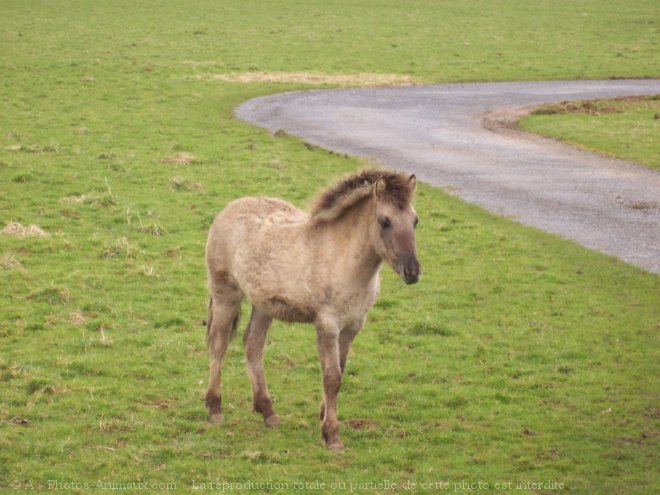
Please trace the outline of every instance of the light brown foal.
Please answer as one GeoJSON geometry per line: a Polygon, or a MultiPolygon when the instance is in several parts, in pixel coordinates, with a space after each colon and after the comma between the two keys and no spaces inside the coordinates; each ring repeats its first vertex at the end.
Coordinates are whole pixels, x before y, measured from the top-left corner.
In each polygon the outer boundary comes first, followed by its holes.
{"type": "Polygon", "coordinates": [[[210,356],[210,379],[206,399],[212,423],[222,422],[221,395],[221,362],[239,323],[241,302],[244,296],[252,303],[252,313],[243,339],[247,362],[247,370],[252,386],[255,411],[262,413],[266,425],[272,427],[279,424],[279,419],[272,406],[263,370],[263,353],[267,333],[273,320],[313,323],[316,327],[318,350],[323,374],[322,435],[328,448],[334,450],[344,448],[339,436],[337,413],[337,398],[351,343],[364,324],[367,313],[377,299],[380,288],[379,270],[384,260],[409,284],[417,283],[420,275],[420,266],[417,259],[414,231],[418,219],[412,203],[416,182],[415,176],[385,171],[369,170],[349,177],[322,193],[309,214],[302,212],[289,203],[273,198],[243,198],[230,203],[216,218],[210,230],[206,250],[206,259],[209,277],[210,299],[207,327],[207,338],[210,356]]]}

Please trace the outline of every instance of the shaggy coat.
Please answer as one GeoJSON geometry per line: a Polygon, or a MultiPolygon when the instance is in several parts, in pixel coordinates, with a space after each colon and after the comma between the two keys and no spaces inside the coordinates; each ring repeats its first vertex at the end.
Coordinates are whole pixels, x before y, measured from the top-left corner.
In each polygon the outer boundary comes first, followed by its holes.
{"type": "Polygon", "coordinates": [[[212,422],[222,421],[220,394],[220,366],[227,346],[238,327],[241,301],[245,296],[252,304],[252,315],[244,336],[248,373],[252,383],[255,410],[262,413],[267,426],[275,426],[280,422],[272,407],[263,372],[263,347],[272,319],[294,322],[312,323],[316,326],[319,354],[323,371],[324,399],[321,411],[323,436],[330,449],[342,448],[336,414],[336,399],[351,342],[362,327],[368,311],[375,302],[380,290],[379,270],[384,260],[409,284],[417,282],[421,271],[416,256],[414,233],[417,217],[412,205],[416,177],[399,173],[370,170],[349,177],[319,195],[309,214],[282,200],[271,198],[241,198],[229,204],[216,218],[210,230],[206,250],[206,260],[209,276],[210,300],[207,335],[211,360],[209,389],[206,398],[212,422]]]}

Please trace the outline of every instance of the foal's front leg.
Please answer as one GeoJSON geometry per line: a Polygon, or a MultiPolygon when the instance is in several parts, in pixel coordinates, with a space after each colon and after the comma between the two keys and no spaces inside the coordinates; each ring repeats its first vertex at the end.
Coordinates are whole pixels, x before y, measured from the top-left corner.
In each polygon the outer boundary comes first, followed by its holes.
{"type": "Polygon", "coordinates": [[[341,384],[341,373],[339,353],[339,330],[336,324],[329,323],[319,324],[317,326],[317,342],[323,375],[324,407],[324,414],[322,420],[322,435],[329,450],[340,450],[344,447],[339,436],[337,413],[337,397],[341,384]]]}
{"type": "Polygon", "coordinates": [[[347,325],[341,332],[339,336],[339,351],[340,367],[342,375],[344,373],[351,345],[353,341],[361,329],[364,323],[364,319],[358,324],[347,325]]]}
{"type": "MultiPolygon", "coordinates": [[[[362,323],[358,325],[350,325],[344,328],[340,333],[338,338],[339,352],[339,361],[341,374],[343,377],[351,345],[354,339],[357,335],[362,327],[362,323]]],[[[321,403],[320,416],[322,422],[325,417],[325,403],[321,403]]]]}

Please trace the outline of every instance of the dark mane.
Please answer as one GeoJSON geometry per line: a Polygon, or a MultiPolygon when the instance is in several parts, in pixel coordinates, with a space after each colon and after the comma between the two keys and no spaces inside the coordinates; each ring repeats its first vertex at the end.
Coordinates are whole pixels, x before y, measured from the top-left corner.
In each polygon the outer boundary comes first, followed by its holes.
{"type": "Polygon", "coordinates": [[[374,185],[381,178],[385,184],[385,190],[383,194],[383,199],[403,209],[411,203],[414,191],[414,185],[411,185],[408,174],[378,170],[365,170],[346,178],[334,186],[322,192],[314,203],[311,213],[312,217],[322,221],[328,221],[336,219],[348,208],[363,198],[372,193],[374,185]]]}

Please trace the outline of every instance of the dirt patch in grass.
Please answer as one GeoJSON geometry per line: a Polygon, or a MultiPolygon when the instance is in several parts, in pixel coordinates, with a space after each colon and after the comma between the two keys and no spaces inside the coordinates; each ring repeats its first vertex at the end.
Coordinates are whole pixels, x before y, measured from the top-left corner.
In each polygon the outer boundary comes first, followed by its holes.
{"type": "Polygon", "coordinates": [[[186,165],[192,163],[194,160],[194,156],[191,154],[182,152],[172,156],[167,156],[162,159],[160,163],[167,164],[173,164],[186,165]]]}
{"type": "Polygon", "coordinates": [[[196,191],[202,189],[203,185],[197,182],[191,181],[182,177],[177,176],[172,179],[170,184],[172,189],[173,190],[178,192],[183,191],[196,191]]]}
{"type": "Polygon", "coordinates": [[[2,254],[0,257],[0,270],[13,270],[26,271],[21,261],[11,254],[2,254]]]}
{"type": "Polygon", "coordinates": [[[176,398],[170,398],[166,399],[160,399],[148,400],[141,402],[141,404],[150,407],[162,410],[166,410],[171,408],[175,404],[177,400],[176,398]]]}
{"type": "Polygon", "coordinates": [[[93,317],[88,313],[84,312],[81,310],[76,310],[69,315],[69,322],[76,326],[80,326],[84,325],[90,321],[93,317]]]}
{"type": "Polygon", "coordinates": [[[222,63],[217,61],[210,60],[202,61],[188,60],[181,62],[185,65],[193,67],[208,66],[222,65],[222,63]]]}
{"type": "Polygon", "coordinates": [[[512,131],[519,132],[520,128],[518,122],[521,118],[529,114],[532,110],[531,108],[509,107],[505,107],[486,112],[482,116],[482,123],[485,128],[492,131],[506,134],[512,131]]]}
{"type": "Polygon", "coordinates": [[[50,235],[39,227],[35,225],[30,225],[26,227],[17,222],[9,222],[0,232],[0,234],[8,235],[18,237],[45,237],[50,235]]]}
{"type": "Polygon", "coordinates": [[[252,83],[280,83],[327,84],[346,86],[372,87],[379,86],[405,86],[414,85],[419,82],[409,76],[398,74],[359,73],[355,74],[333,74],[309,72],[267,72],[257,71],[255,72],[248,72],[224,74],[207,74],[194,76],[194,78],[247,84],[252,83]]]}
{"type": "Polygon", "coordinates": [[[374,430],[378,429],[378,425],[375,421],[364,419],[354,419],[350,420],[346,420],[342,422],[347,427],[354,430],[374,430]]]}

